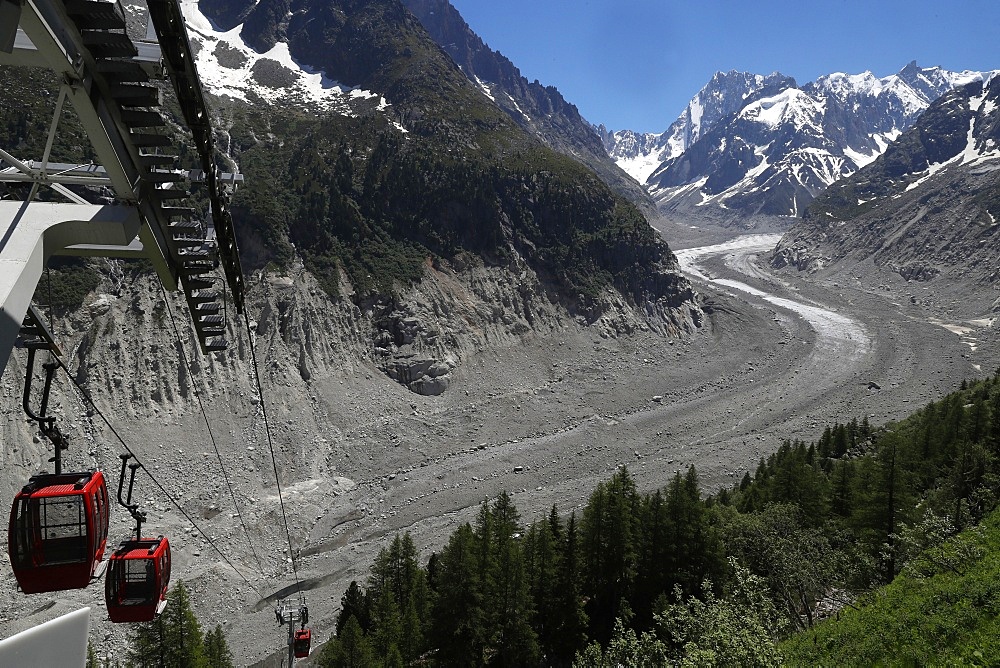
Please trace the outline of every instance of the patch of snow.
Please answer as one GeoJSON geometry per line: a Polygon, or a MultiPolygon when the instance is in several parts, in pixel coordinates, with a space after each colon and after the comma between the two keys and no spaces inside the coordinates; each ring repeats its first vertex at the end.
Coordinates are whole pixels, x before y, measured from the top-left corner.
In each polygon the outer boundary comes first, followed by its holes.
{"type": "Polygon", "coordinates": [[[701,120],[702,119],[704,110],[698,96],[695,96],[690,102],[688,106],[691,120],[691,130],[692,138],[700,134],[701,120]]]}
{"type": "Polygon", "coordinates": [[[475,77],[475,80],[479,87],[483,92],[491,101],[496,102],[495,98],[490,87],[490,85],[483,81],[479,77],[475,77]]]}
{"type": "Polygon", "coordinates": [[[907,186],[905,190],[909,191],[914,189],[925,182],[937,173],[948,166],[956,163],[962,159],[965,153],[961,153],[946,161],[930,165],[926,171],[926,174],[907,186]]]}
{"type": "Polygon", "coordinates": [[[984,143],[985,151],[980,151],[976,145],[975,134],[976,123],[979,117],[988,116],[996,106],[992,100],[985,100],[988,93],[985,89],[981,96],[974,98],[970,98],[970,109],[975,112],[979,112],[979,116],[975,116],[971,119],[967,137],[967,143],[961,155],[963,164],[976,164],[988,160],[1000,158],[1000,151],[995,151],[990,140],[984,143]]]}
{"type": "Polygon", "coordinates": [[[876,142],[879,147],[879,154],[884,153],[889,144],[899,137],[902,132],[899,128],[894,128],[891,131],[870,136],[876,142]]]}
{"type": "MultiPolygon", "coordinates": [[[[371,92],[346,86],[330,79],[321,72],[296,61],[290,53],[287,43],[279,42],[266,53],[258,53],[245,42],[240,34],[244,26],[240,25],[228,31],[223,31],[201,11],[198,0],[181,0],[181,7],[192,41],[200,46],[195,57],[195,65],[203,85],[213,94],[249,101],[251,94],[272,102],[284,101],[305,103],[347,115],[354,115],[348,103],[353,99],[370,99],[377,96],[371,92]],[[272,61],[288,72],[290,82],[275,87],[259,82],[255,75],[255,67],[264,60],[272,61]],[[221,49],[231,55],[232,66],[223,65],[215,55],[221,49]]],[[[389,105],[385,103],[378,107],[383,110],[389,105]]]]}
{"type": "Polygon", "coordinates": [[[849,158],[859,169],[874,161],[881,153],[880,151],[874,151],[870,154],[862,153],[848,146],[843,149],[845,156],[849,158]]]}
{"type": "MultiPolygon", "coordinates": [[[[651,192],[651,196],[660,201],[671,200],[696,192],[700,192],[707,181],[709,177],[705,176],[691,183],[678,186],[657,189],[651,192]]],[[[698,205],[704,204],[705,195],[701,192],[702,200],[698,205]]]]}
{"type": "Polygon", "coordinates": [[[799,128],[807,126],[812,126],[818,129],[822,127],[822,118],[825,111],[825,100],[816,100],[800,89],[789,88],[774,96],[758,100],[748,105],[740,112],[740,116],[766,125],[774,129],[783,123],[789,122],[799,128]]]}
{"type": "Polygon", "coordinates": [[[615,161],[617,165],[640,184],[645,184],[648,179],[662,163],[658,155],[654,153],[638,155],[632,158],[620,158],[615,161]]]}
{"type": "Polygon", "coordinates": [[[511,103],[518,113],[522,116],[529,122],[531,122],[531,117],[526,114],[520,107],[517,102],[513,97],[508,96],[511,103]]]}

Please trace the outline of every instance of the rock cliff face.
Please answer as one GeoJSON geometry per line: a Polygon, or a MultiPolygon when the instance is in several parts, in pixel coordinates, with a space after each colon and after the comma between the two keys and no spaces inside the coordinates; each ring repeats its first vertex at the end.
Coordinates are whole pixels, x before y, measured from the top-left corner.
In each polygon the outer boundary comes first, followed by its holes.
{"type": "MultiPolygon", "coordinates": [[[[413,14],[398,2],[386,0],[259,0],[201,0],[184,5],[210,90],[219,94],[221,144],[248,179],[232,203],[245,265],[289,267],[300,261],[333,300],[354,304],[371,334],[364,350],[387,375],[416,393],[436,394],[447,390],[450,375],[468,351],[503,342],[499,328],[516,335],[545,333],[556,316],[593,325],[610,334],[643,326],[674,336],[692,326],[692,292],[670,252],[635,207],[613,192],[590,170],[565,155],[578,156],[620,186],[629,180],[606,157],[595,134],[557,91],[526,82],[508,60],[488,49],[447,2],[410,2],[452,57],[447,56],[413,14]],[[276,62],[314,104],[290,105],[272,102],[272,83],[247,73],[248,63],[261,58],[276,62]]],[[[620,189],[641,194],[634,184],[620,189]]]]}

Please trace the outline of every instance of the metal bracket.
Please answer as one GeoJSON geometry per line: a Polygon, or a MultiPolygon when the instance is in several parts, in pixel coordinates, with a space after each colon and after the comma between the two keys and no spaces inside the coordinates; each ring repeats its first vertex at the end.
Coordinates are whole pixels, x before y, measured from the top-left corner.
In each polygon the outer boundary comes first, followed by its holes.
{"type": "Polygon", "coordinates": [[[28,356],[22,402],[23,409],[30,419],[37,422],[42,433],[54,446],[54,455],[49,461],[54,463],[54,470],[56,475],[62,474],[61,457],[62,450],[68,449],[68,438],[56,427],[56,417],[46,415],[48,406],[52,381],[55,372],[62,364],[58,362],[47,362],[42,365],[45,371],[45,380],[40,407],[37,413],[32,410],[30,404],[35,355],[37,350],[49,350],[50,348],[46,340],[34,339],[24,344],[28,351],[28,356]]]}
{"type": "Polygon", "coordinates": [[[127,509],[130,514],[136,522],[136,540],[142,540],[141,529],[142,524],[146,519],[146,513],[139,510],[139,504],[132,504],[132,495],[136,471],[143,466],[139,463],[127,464],[131,472],[126,500],[122,500],[126,465],[132,454],[121,454],[120,457],[122,461],[117,498],[118,503],[122,506],[127,509]]]}

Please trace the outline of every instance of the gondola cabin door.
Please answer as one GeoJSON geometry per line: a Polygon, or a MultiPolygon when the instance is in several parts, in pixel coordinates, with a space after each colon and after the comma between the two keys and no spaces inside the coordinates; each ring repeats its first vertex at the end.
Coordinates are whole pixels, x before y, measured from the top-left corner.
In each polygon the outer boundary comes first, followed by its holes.
{"type": "Polygon", "coordinates": [[[8,549],[14,575],[22,591],[29,594],[83,588],[100,575],[106,564],[102,561],[106,545],[109,516],[109,502],[104,475],[99,471],[76,473],[34,475],[17,495],[13,503],[9,520],[8,549]]]}

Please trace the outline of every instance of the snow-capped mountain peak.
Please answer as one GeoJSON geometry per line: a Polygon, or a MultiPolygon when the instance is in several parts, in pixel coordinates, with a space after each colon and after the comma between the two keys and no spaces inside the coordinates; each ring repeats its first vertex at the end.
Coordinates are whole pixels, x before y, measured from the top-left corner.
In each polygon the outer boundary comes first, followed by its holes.
{"type": "Polygon", "coordinates": [[[683,153],[721,119],[740,110],[748,101],[768,92],[776,92],[795,84],[794,80],[777,72],[767,75],[731,71],[717,73],[690,101],[676,121],[665,132],[644,134],[626,130],[612,132],[602,127],[598,128],[606,149],[619,166],[639,182],[644,183],[660,164],[683,153]]]}
{"type": "Polygon", "coordinates": [[[810,126],[820,131],[825,107],[825,98],[813,98],[797,88],[789,88],[774,96],[759,99],[747,105],[739,112],[739,116],[746,119],[762,123],[772,128],[776,128],[785,123],[791,123],[800,128],[810,126]]]}
{"type": "Polygon", "coordinates": [[[838,72],[820,76],[814,84],[818,88],[831,94],[844,98],[852,94],[871,92],[877,88],[879,80],[869,71],[854,75],[838,72]]]}
{"type": "Polygon", "coordinates": [[[618,164],[642,181],[661,204],[706,206],[710,203],[752,214],[795,215],[828,185],[872,162],[942,94],[961,85],[990,78],[994,72],[951,72],[938,67],[921,68],[913,61],[897,73],[880,78],[868,71],[857,74],[831,73],[803,86],[777,73],[768,77],[741,73],[718,74],[698,94],[665,134],[639,135],[625,131],[603,135],[618,164]]]}

